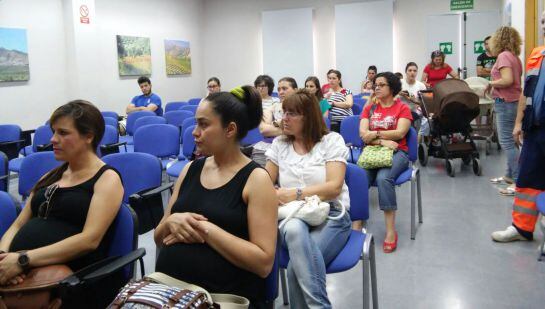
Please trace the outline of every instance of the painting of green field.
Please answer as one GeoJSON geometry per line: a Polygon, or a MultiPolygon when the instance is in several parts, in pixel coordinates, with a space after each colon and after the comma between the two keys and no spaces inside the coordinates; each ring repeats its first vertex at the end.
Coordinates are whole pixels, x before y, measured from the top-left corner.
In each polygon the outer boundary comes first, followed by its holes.
{"type": "Polygon", "coordinates": [[[27,81],[29,80],[29,65],[27,44],[26,31],[25,29],[8,28],[0,28],[0,82],[27,81]]]}
{"type": "Polygon", "coordinates": [[[151,75],[151,61],[150,40],[149,38],[128,36],[117,35],[117,48],[118,56],[119,76],[130,76],[151,75]]]}
{"type": "Polygon", "coordinates": [[[191,59],[189,42],[180,40],[165,40],[166,71],[167,75],[180,75],[191,74],[191,59]]]}

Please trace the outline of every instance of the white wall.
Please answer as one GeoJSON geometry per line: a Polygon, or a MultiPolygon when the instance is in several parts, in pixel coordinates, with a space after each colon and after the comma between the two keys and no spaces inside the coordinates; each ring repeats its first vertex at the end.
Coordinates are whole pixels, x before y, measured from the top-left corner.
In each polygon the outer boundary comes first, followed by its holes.
{"type": "Polygon", "coordinates": [[[0,1],[0,27],[21,28],[27,29],[27,36],[30,71],[30,78],[28,82],[20,82],[0,83],[0,123],[14,123],[28,129],[44,123],[56,106],[66,101],[66,71],[64,29],[61,0],[28,0],[24,1],[10,0],[0,1]]]}
{"type": "Polygon", "coordinates": [[[0,113],[0,123],[17,123],[25,129],[34,128],[44,122],[55,108],[69,100],[79,98],[90,100],[103,110],[112,110],[122,113],[133,96],[141,93],[134,77],[120,77],[117,64],[116,34],[150,37],[152,60],[151,78],[154,92],[160,95],[165,105],[167,101],[182,100],[202,95],[205,90],[203,68],[203,0],[164,0],[158,1],[136,0],[2,0],[0,4],[0,27],[27,28],[30,69],[30,81],[23,83],[0,83],[0,97],[4,106],[11,106],[0,113]],[[181,39],[190,41],[192,60],[192,75],[167,77],[165,68],[164,39],[181,39]],[[96,8],[89,25],[79,24],[79,16],[74,16],[81,2],[88,2],[96,8]]]}

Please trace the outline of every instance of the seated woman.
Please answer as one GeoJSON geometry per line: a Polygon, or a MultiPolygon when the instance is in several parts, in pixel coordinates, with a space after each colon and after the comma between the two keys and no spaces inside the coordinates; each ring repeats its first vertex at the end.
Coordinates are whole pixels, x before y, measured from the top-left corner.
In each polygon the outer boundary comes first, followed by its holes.
{"type": "Polygon", "coordinates": [[[316,96],[319,103],[320,110],[323,116],[326,117],[328,116],[329,110],[331,107],[328,102],[323,96],[323,94],[321,90],[320,83],[318,78],[314,76],[311,76],[306,79],[305,84],[305,89],[316,96]]]}
{"type": "Polygon", "coordinates": [[[252,159],[260,165],[264,167],[266,162],[265,151],[270,148],[272,138],[276,137],[282,134],[282,105],[281,103],[285,97],[294,92],[297,88],[297,84],[294,78],[288,77],[281,78],[278,83],[278,93],[280,101],[272,104],[269,108],[264,110],[262,119],[259,125],[260,132],[267,140],[258,142],[253,146],[252,159]]]}
{"type": "Polygon", "coordinates": [[[239,142],[251,129],[256,128],[262,115],[261,97],[251,85],[225,92],[216,93],[209,96],[199,106],[196,113],[197,125],[193,133],[198,151],[210,156],[193,161],[185,166],[177,181],[165,215],[155,231],[154,237],[157,245],[162,248],[157,260],[156,270],[185,281],[201,286],[213,293],[229,293],[243,296],[249,299],[253,308],[265,307],[265,278],[271,271],[275,256],[277,229],[277,200],[272,182],[266,171],[240,152],[239,142]]]}
{"type": "MultiPolygon", "coordinates": [[[[17,284],[23,282],[25,271],[30,268],[56,264],[67,264],[74,272],[107,257],[108,242],[111,225],[119,210],[124,192],[120,177],[116,171],[98,158],[95,152],[104,133],[105,123],[99,110],[87,101],[76,100],[68,103],[55,110],[50,119],[53,134],[51,141],[56,159],[64,162],[61,166],[51,171],[39,180],[33,189],[21,213],[0,241],[0,284],[17,284]]],[[[114,285],[120,281],[109,280],[100,284],[103,289],[95,289],[82,298],[74,299],[74,305],[87,304],[91,307],[105,307],[115,296],[122,283],[114,285]]],[[[71,303],[63,300],[64,304],[71,303]]]]}
{"type": "Polygon", "coordinates": [[[386,227],[386,235],[383,245],[383,252],[392,253],[397,248],[397,233],[395,229],[395,212],[397,208],[395,189],[395,180],[401,173],[407,169],[409,162],[406,136],[410,127],[412,119],[411,111],[408,106],[395,97],[401,90],[401,83],[398,77],[390,72],[378,73],[376,80],[376,88],[375,92],[377,103],[366,105],[361,115],[360,128],[360,135],[366,145],[380,145],[394,150],[393,163],[391,167],[367,170],[368,182],[370,186],[376,181],[378,189],[380,209],[384,211],[386,227]]]}
{"type": "Polygon", "coordinates": [[[216,93],[221,91],[221,85],[220,80],[216,77],[212,77],[208,79],[207,84],[207,96],[211,94],[216,93]]]}
{"type": "Polygon", "coordinates": [[[311,227],[300,219],[292,218],[282,228],[280,237],[283,246],[288,249],[290,257],[288,267],[289,295],[292,308],[331,308],[326,289],[326,266],[334,259],[344,246],[349,236],[351,223],[348,211],[350,204],[348,189],[344,181],[348,152],[343,139],[338,133],[327,131],[315,96],[303,89],[285,98],[283,104],[284,115],[283,122],[283,136],[276,138],[267,152],[267,160],[266,168],[274,182],[278,181],[279,187],[277,191],[278,201],[282,204],[316,195],[323,201],[329,202],[331,206],[329,216],[340,216],[343,206],[348,210],[339,220],[326,220],[321,226],[311,227]]]}
{"type": "Polygon", "coordinates": [[[254,82],[254,86],[258,91],[260,93],[262,101],[262,105],[263,111],[268,110],[266,109],[270,108],[273,104],[281,102],[279,98],[271,96],[274,89],[275,81],[268,75],[259,75],[254,82]]]}
{"type": "Polygon", "coordinates": [[[351,91],[342,87],[341,73],[337,70],[330,69],[327,74],[328,82],[330,86],[328,93],[323,94],[328,99],[328,103],[332,106],[329,114],[331,122],[331,130],[335,132],[340,132],[340,124],[344,118],[353,115],[352,107],[353,103],[353,99],[351,91]]]}

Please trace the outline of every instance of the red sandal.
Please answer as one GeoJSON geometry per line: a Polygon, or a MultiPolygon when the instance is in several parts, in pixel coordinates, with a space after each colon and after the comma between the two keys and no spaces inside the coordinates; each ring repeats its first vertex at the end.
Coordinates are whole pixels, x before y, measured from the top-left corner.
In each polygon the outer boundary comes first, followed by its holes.
{"type": "Polygon", "coordinates": [[[393,242],[388,242],[384,241],[383,246],[383,252],[386,253],[391,253],[396,250],[397,246],[398,236],[397,232],[395,232],[395,241],[393,242]]]}

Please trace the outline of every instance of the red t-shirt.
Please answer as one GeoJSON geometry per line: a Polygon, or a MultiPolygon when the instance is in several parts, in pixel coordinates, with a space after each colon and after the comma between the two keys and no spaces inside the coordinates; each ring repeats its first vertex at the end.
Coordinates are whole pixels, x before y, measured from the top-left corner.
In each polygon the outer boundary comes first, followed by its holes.
{"type": "Polygon", "coordinates": [[[432,69],[430,64],[427,64],[423,71],[428,75],[427,82],[429,84],[434,88],[435,84],[442,80],[446,79],[447,75],[452,71],[452,69],[448,64],[444,64],[443,68],[437,69],[432,69]]]}
{"type": "MultiPolygon", "coordinates": [[[[393,105],[389,107],[383,107],[379,104],[377,104],[369,122],[369,130],[374,131],[382,131],[395,130],[399,119],[404,118],[411,121],[413,120],[410,109],[407,105],[403,103],[398,99],[396,99],[393,105]]],[[[369,118],[370,111],[373,104],[367,104],[364,108],[360,117],[362,119],[369,118]]],[[[398,149],[408,152],[408,146],[405,136],[401,140],[397,141],[399,145],[398,149]]]]}

